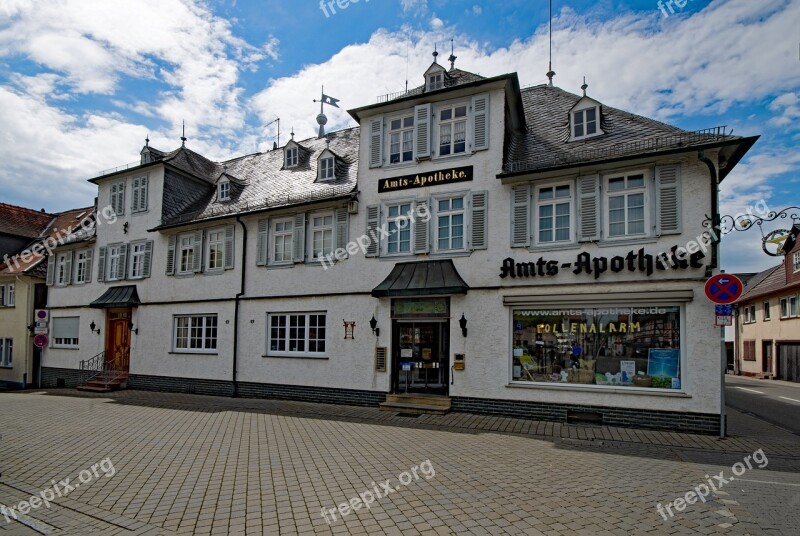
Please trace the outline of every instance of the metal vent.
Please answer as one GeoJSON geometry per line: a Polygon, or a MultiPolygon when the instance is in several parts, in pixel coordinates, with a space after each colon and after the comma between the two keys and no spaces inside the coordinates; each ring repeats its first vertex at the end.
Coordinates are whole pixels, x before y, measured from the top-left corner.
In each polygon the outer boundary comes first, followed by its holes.
{"type": "Polygon", "coordinates": [[[386,372],[387,360],[387,347],[377,347],[375,351],[375,367],[376,371],[381,372],[386,372]]]}

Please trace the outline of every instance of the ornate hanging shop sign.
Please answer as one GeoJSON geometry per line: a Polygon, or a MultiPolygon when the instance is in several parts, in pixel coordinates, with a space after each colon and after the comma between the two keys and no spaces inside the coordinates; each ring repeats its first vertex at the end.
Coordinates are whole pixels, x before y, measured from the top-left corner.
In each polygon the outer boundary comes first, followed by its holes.
{"type": "Polygon", "coordinates": [[[440,185],[471,181],[473,180],[473,166],[469,166],[458,168],[450,168],[429,173],[423,174],[415,174],[391,178],[381,179],[378,186],[378,192],[381,193],[440,185]]]}

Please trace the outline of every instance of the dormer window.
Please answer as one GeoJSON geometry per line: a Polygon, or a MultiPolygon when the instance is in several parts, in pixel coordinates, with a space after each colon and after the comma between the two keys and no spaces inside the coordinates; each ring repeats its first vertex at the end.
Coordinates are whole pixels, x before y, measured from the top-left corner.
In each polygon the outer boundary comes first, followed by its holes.
{"type": "Polygon", "coordinates": [[[433,73],[428,76],[428,91],[432,91],[444,88],[443,79],[443,73],[439,72],[440,73],[433,73]]]}
{"type": "Polygon", "coordinates": [[[319,178],[321,181],[325,181],[334,179],[335,175],[334,171],[335,165],[335,158],[331,156],[332,157],[325,157],[320,160],[319,171],[319,178]]]}
{"type": "Polygon", "coordinates": [[[588,97],[583,97],[570,111],[570,141],[581,140],[604,134],[601,128],[601,124],[600,103],[588,97]]]}
{"type": "Polygon", "coordinates": [[[151,156],[150,152],[146,149],[141,153],[141,164],[143,165],[151,162],[151,156]]]}
{"type": "Polygon", "coordinates": [[[230,186],[230,182],[226,181],[218,183],[218,201],[223,202],[230,201],[230,195],[231,191],[230,186]]]}
{"type": "Polygon", "coordinates": [[[285,150],[285,167],[289,168],[294,167],[298,165],[298,149],[295,145],[285,150]]]}

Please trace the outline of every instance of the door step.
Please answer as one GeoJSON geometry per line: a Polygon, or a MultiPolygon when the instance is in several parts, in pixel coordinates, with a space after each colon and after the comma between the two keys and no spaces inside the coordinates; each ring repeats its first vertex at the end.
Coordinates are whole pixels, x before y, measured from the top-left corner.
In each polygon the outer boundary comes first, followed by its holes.
{"type": "Polygon", "coordinates": [[[450,398],[444,396],[424,395],[407,394],[393,395],[387,395],[386,401],[380,404],[379,409],[382,411],[390,411],[414,414],[430,414],[443,415],[449,413],[451,409],[451,402],[450,398]]]}

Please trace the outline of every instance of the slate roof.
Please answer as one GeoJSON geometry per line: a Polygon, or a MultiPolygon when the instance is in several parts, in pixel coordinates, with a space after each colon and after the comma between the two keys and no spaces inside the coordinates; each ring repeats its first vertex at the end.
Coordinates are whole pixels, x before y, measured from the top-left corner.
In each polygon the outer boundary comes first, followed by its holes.
{"type": "Polygon", "coordinates": [[[258,211],[345,196],[356,192],[359,142],[359,127],[329,133],[330,149],[337,155],[334,181],[317,182],[317,159],[327,146],[325,139],[313,138],[297,142],[304,150],[298,151],[298,166],[284,169],[284,154],[282,149],[249,155],[214,164],[221,174],[225,165],[225,173],[237,178],[240,183],[231,190],[232,198],[229,202],[216,203],[216,190],[212,187],[196,201],[179,212],[168,215],[157,229],[226,216],[258,211]]]}
{"type": "MultiPolygon", "coordinates": [[[[444,73],[443,84],[445,88],[451,88],[457,86],[487,79],[480,75],[459,69],[455,69],[449,70],[445,69],[444,73]]],[[[420,95],[426,92],[426,84],[422,85],[403,93],[398,96],[404,96],[420,95]]]]}
{"type": "Polygon", "coordinates": [[[212,184],[214,184],[223,171],[222,166],[183,146],[168,153],[164,153],[161,162],[167,163],[180,170],[202,179],[212,184]]]}
{"type": "Polygon", "coordinates": [[[743,294],[736,303],[740,304],[748,302],[760,297],[772,294],[776,292],[796,287],[800,287],[800,282],[788,285],[786,279],[786,274],[785,263],[781,264],[763,271],[757,274],[747,281],[745,285],[745,290],[743,294]]]}
{"type": "Polygon", "coordinates": [[[16,206],[4,203],[0,203],[0,234],[6,234],[24,238],[32,239],[37,238],[53,219],[53,215],[43,212],[23,207],[16,206]]]}
{"type": "Polygon", "coordinates": [[[522,172],[537,171],[605,160],[610,158],[641,155],[673,148],[677,149],[704,145],[725,140],[741,140],[741,137],[726,135],[721,128],[697,132],[689,132],[667,124],[601,104],[601,129],[605,134],[585,140],[570,142],[569,112],[582,97],[545,84],[526,88],[521,90],[524,111],[528,127],[526,132],[518,133],[508,132],[506,142],[507,152],[504,164],[504,172],[508,174],[522,172]]]}

